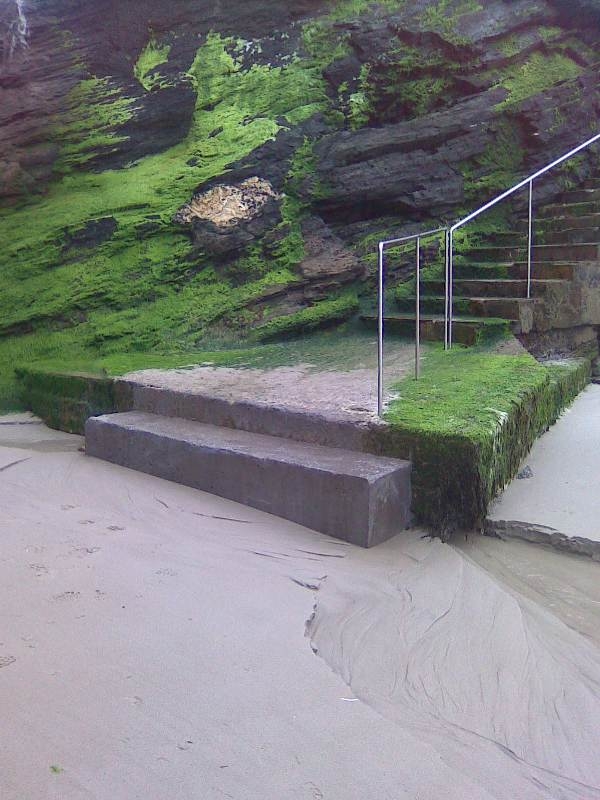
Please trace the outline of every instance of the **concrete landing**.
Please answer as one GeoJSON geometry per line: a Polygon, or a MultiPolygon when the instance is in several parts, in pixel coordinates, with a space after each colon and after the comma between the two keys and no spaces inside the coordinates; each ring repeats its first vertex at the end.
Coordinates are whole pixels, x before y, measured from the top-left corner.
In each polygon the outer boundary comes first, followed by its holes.
{"type": "Polygon", "coordinates": [[[520,478],[514,480],[492,506],[486,525],[486,533],[519,538],[550,544],[600,560],[600,386],[591,385],[581,394],[553,427],[535,443],[530,454],[521,467],[520,478]]]}
{"type": "Polygon", "coordinates": [[[340,449],[299,443],[276,437],[140,412],[129,412],[92,418],[86,423],[86,451],[89,455],[218,495],[296,522],[320,532],[365,547],[380,543],[408,526],[410,519],[410,466],[408,462],[340,449]]]}

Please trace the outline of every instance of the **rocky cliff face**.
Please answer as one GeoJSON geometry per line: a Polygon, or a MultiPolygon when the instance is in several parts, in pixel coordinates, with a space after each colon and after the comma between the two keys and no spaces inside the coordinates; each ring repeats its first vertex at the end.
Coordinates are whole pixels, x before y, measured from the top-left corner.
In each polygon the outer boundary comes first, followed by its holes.
{"type": "MultiPolygon", "coordinates": [[[[592,0],[581,0],[581,14],[565,14],[564,4],[535,0],[382,0],[375,4],[360,0],[281,3],[189,0],[134,2],[66,0],[5,0],[0,12],[0,251],[3,255],[0,332],[26,338],[36,354],[43,347],[99,353],[192,348],[214,337],[235,342],[285,314],[291,330],[311,307],[316,322],[354,310],[373,265],[373,244],[378,237],[455,217],[595,131],[600,111],[596,9],[592,0]],[[264,202],[252,198],[247,187],[262,187],[264,202]]],[[[594,165],[590,155],[540,188],[540,197],[549,196],[574,175],[582,178],[594,165]]]]}

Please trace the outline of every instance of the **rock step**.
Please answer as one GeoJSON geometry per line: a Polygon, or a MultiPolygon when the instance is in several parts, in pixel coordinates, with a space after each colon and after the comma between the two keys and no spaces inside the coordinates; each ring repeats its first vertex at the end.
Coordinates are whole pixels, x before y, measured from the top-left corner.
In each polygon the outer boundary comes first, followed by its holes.
{"type": "MultiPolygon", "coordinates": [[[[527,281],[522,279],[513,280],[509,279],[454,279],[454,298],[463,297],[509,298],[525,298],[527,293],[527,281]]],[[[556,286],[567,285],[569,281],[551,280],[532,280],[532,296],[542,296],[548,288],[556,286]]],[[[445,280],[427,280],[422,282],[424,294],[441,295],[445,294],[445,280]]]]}
{"type": "MultiPolygon", "coordinates": [[[[515,280],[527,278],[527,262],[502,263],[486,262],[471,262],[467,261],[463,264],[461,259],[455,265],[454,271],[455,279],[481,278],[496,279],[506,278],[515,280]]],[[[534,262],[533,269],[536,279],[545,280],[572,280],[576,265],[563,262],[548,262],[544,263],[534,262]]]]}
{"type": "MultiPolygon", "coordinates": [[[[555,231],[561,231],[572,229],[584,228],[600,230],[600,213],[595,213],[576,215],[565,213],[566,207],[561,207],[562,213],[547,215],[544,209],[540,215],[535,217],[535,226],[534,230],[555,231]]],[[[518,230],[522,233],[527,231],[528,224],[526,220],[521,220],[517,225],[518,230]]],[[[597,240],[595,236],[591,241],[597,240]]]]}
{"type": "MultiPolygon", "coordinates": [[[[600,256],[600,246],[597,242],[590,243],[568,243],[534,244],[532,248],[532,258],[535,263],[543,262],[566,261],[573,262],[598,260],[600,256]]],[[[462,251],[461,258],[478,262],[491,261],[497,262],[524,261],[527,257],[527,248],[522,246],[481,246],[462,251]]]]}
{"type": "Polygon", "coordinates": [[[543,243],[548,244],[568,244],[566,243],[579,244],[600,241],[600,228],[595,228],[583,227],[581,228],[570,228],[558,230],[558,229],[538,233],[537,236],[543,236],[543,243]]]}
{"type": "MultiPolygon", "coordinates": [[[[508,320],[499,319],[491,319],[455,317],[453,323],[453,342],[467,346],[472,346],[482,341],[495,339],[507,333],[511,330],[508,320]]],[[[394,334],[403,338],[414,338],[416,325],[416,318],[414,313],[395,313],[385,315],[384,319],[385,335],[394,334]]],[[[445,323],[444,317],[440,315],[421,315],[420,330],[421,339],[425,341],[444,341],[445,323]]],[[[377,328],[378,319],[376,314],[362,314],[361,321],[372,330],[377,328]]]]}
{"type": "Polygon", "coordinates": [[[116,390],[119,396],[128,398],[122,409],[184,419],[216,426],[289,439],[299,442],[362,452],[372,452],[373,432],[387,425],[375,416],[375,409],[332,412],[312,409],[308,410],[279,406],[258,400],[179,390],[145,385],[132,380],[121,379],[116,382],[116,390]]]}
{"type": "MultiPolygon", "coordinates": [[[[453,302],[454,314],[459,315],[466,315],[472,317],[500,318],[511,321],[520,322],[523,318],[524,311],[535,303],[533,299],[505,297],[458,297],[455,294],[453,302]]],[[[421,309],[424,314],[443,315],[445,308],[445,299],[444,295],[436,296],[422,295],[421,300],[421,309]]],[[[409,312],[414,311],[414,298],[402,298],[397,300],[398,310],[409,312]]]]}
{"type": "Polygon", "coordinates": [[[551,217],[557,215],[567,216],[565,215],[579,216],[583,215],[596,214],[600,212],[600,200],[595,201],[589,201],[565,204],[566,203],[554,203],[543,206],[543,217],[551,217]]]}
{"type": "Polygon", "coordinates": [[[129,412],[90,418],[86,424],[86,451],[88,455],[217,495],[287,519],[333,537],[364,547],[376,545],[409,526],[411,494],[409,462],[338,449],[291,442],[285,439],[140,412],[129,412]]]}
{"type": "Polygon", "coordinates": [[[568,205],[573,203],[590,202],[596,202],[600,201],[600,189],[597,185],[593,187],[587,187],[566,191],[560,194],[556,199],[557,202],[568,205]]]}

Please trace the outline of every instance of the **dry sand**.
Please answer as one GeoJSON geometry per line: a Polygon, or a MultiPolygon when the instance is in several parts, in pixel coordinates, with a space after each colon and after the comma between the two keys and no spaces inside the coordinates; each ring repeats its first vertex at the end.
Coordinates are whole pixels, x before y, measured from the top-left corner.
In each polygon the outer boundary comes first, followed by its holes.
{"type": "Polygon", "coordinates": [[[0,584],[3,588],[0,609],[0,795],[3,800],[288,800],[592,800],[600,797],[600,660],[595,562],[520,543],[475,539],[453,547],[421,538],[418,532],[401,535],[372,551],[363,551],[290,523],[209,495],[85,457],[78,439],[14,421],[0,427],[0,584]]]}

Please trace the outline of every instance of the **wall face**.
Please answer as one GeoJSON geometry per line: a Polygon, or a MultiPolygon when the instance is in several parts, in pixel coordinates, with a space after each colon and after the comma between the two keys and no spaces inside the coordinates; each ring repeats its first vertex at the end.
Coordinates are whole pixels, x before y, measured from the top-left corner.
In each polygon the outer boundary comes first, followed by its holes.
{"type": "MultiPolygon", "coordinates": [[[[373,263],[375,240],[460,214],[585,137],[599,117],[597,30],[571,16],[568,26],[548,2],[451,0],[385,0],[374,6],[363,0],[282,3],[184,0],[137,2],[55,0],[5,2],[0,13],[0,128],[0,248],[7,261],[0,293],[0,336],[15,336],[37,357],[49,352],[107,355],[120,352],[193,349],[209,339],[235,343],[268,328],[284,333],[343,319],[355,311],[373,263]],[[269,187],[269,202],[230,227],[201,216],[184,220],[181,211],[209,196],[238,197],[249,180],[269,187]]],[[[589,174],[593,163],[581,158],[568,172],[539,187],[540,199],[589,174]]],[[[403,259],[391,267],[403,275],[403,259]]]]}

